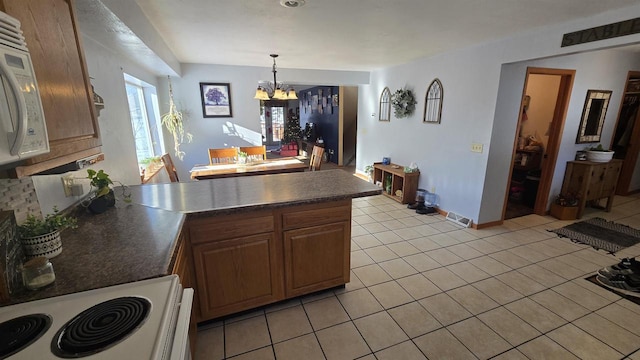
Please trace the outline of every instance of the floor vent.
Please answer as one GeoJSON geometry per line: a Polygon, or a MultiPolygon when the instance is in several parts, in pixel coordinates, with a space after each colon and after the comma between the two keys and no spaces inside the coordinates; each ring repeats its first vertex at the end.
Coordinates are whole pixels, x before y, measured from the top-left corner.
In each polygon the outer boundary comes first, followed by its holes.
{"type": "Polygon", "coordinates": [[[448,212],[446,218],[448,220],[467,228],[472,226],[472,219],[466,218],[453,212],[448,212]]]}

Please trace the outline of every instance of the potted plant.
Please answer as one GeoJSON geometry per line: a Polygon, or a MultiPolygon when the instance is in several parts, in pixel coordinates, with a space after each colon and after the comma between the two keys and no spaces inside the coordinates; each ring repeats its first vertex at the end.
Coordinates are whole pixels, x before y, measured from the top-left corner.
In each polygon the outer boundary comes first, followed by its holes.
{"type": "Polygon", "coordinates": [[[364,172],[366,173],[368,177],[370,182],[374,181],[373,180],[374,167],[371,163],[370,165],[365,166],[364,172]]]}
{"type": "Polygon", "coordinates": [[[579,195],[574,193],[560,193],[555,199],[551,205],[550,214],[558,219],[563,220],[572,220],[577,218],[578,206],[580,199],[579,195]]]}
{"type": "Polygon", "coordinates": [[[248,154],[246,152],[240,151],[238,149],[237,163],[242,165],[247,163],[248,158],[248,154]]]}
{"type": "Polygon", "coordinates": [[[590,148],[586,150],[587,156],[587,160],[594,162],[606,162],[610,161],[613,157],[615,151],[604,149],[602,145],[598,143],[598,145],[590,148]]]}
{"type": "Polygon", "coordinates": [[[169,91],[169,111],[161,116],[161,122],[172,135],[174,142],[174,150],[176,157],[183,161],[184,154],[186,153],[179,148],[184,141],[186,137],[186,142],[191,142],[193,137],[191,133],[184,131],[183,111],[178,111],[173,99],[172,87],[170,78],[168,75],[169,91]]]}
{"type": "MultiPolygon", "coordinates": [[[[87,171],[90,182],[92,189],[88,197],[83,203],[92,213],[97,214],[105,212],[109,207],[113,207],[116,201],[116,197],[114,191],[111,187],[114,183],[109,177],[107,173],[102,170],[96,171],[89,168],[87,171]]],[[[118,181],[122,190],[122,196],[125,202],[131,202],[131,194],[127,192],[127,187],[118,181]]]]}
{"type": "Polygon", "coordinates": [[[37,217],[32,214],[28,215],[24,223],[19,226],[18,230],[25,253],[28,259],[43,256],[48,258],[52,258],[58,255],[62,252],[62,244],[60,236],[60,232],[67,228],[77,228],[77,219],[73,217],[62,215],[55,206],[52,213],[47,215],[42,218],[37,217]]]}

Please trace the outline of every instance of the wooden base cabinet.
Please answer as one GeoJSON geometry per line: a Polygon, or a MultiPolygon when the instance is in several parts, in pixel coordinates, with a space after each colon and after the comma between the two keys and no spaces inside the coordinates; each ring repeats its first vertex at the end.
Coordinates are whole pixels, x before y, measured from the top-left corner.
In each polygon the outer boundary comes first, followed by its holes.
{"type": "Polygon", "coordinates": [[[345,284],[350,281],[351,199],[324,203],[288,207],[269,211],[197,218],[187,221],[191,240],[200,310],[200,321],[212,319],[286,299],[345,284]]]}
{"type": "Polygon", "coordinates": [[[578,208],[577,218],[581,218],[585,207],[588,201],[596,200],[607,198],[606,212],[610,211],[612,206],[614,196],[622,164],[622,160],[614,159],[608,162],[574,161],[568,161],[562,188],[562,194],[570,193],[577,194],[580,198],[578,208]]]}
{"type": "Polygon", "coordinates": [[[281,272],[281,246],[274,231],[273,215],[264,213],[257,216],[247,215],[241,216],[237,215],[223,216],[201,219],[190,223],[190,229],[198,294],[200,302],[201,320],[211,319],[274,302],[284,297],[281,272]]]}
{"type": "MultiPolygon", "coordinates": [[[[183,288],[196,288],[193,270],[193,260],[191,256],[190,245],[186,231],[183,231],[180,235],[178,242],[175,259],[173,263],[171,273],[179,276],[181,284],[183,288]]],[[[189,330],[190,349],[192,357],[194,357],[195,353],[197,337],[197,322],[199,318],[198,312],[199,310],[197,295],[197,293],[193,301],[191,319],[189,330]]]]}
{"type": "Polygon", "coordinates": [[[282,213],[282,220],[284,248],[285,292],[286,297],[293,297],[344,284],[350,281],[351,200],[346,201],[300,206],[282,213]]]}
{"type": "Polygon", "coordinates": [[[278,277],[275,241],[272,234],[262,234],[193,246],[197,278],[201,279],[198,289],[200,293],[202,314],[203,318],[211,318],[274,302],[282,297],[282,287],[278,277]]]}

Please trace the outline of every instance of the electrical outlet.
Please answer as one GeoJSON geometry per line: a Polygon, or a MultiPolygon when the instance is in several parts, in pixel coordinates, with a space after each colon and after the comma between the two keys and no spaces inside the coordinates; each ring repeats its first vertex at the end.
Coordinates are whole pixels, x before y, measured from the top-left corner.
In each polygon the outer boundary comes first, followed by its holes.
{"type": "Polygon", "coordinates": [[[472,143],[471,146],[471,151],[473,152],[482,153],[483,151],[483,144],[481,143],[472,143]]]}
{"type": "Polygon", "coordinates": [[[73,193],[72,189],[74,184],[74,180],[73,175],[69,175],[61,177],[61,180],[63,184],[64,192],[66,197],[70,197],[74,194],[73,193]]]}

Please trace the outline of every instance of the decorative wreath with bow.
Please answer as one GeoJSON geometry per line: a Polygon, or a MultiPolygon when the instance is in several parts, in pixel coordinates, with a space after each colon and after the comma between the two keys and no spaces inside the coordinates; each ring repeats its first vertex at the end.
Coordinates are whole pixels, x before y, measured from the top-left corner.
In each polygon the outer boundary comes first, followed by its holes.
{"type": "Polygon", "coordinates": [[[394,115],[398,118],[403,118],[409,116],[414,112],[415,108],[415,104],[417,103],[411,90],[405,89],[399,89],[392,95],[392,103],[394,110],[394,115]]]}

